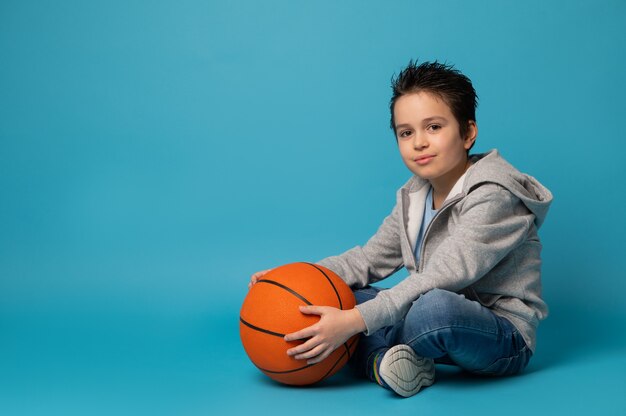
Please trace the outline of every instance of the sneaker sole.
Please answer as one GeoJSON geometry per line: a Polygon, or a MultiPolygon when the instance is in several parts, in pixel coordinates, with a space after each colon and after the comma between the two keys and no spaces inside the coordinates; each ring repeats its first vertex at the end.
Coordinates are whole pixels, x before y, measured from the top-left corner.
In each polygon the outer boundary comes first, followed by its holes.
{"type": "Polygon", "coordinates": [[[390,388],[399,395],[405,397],[409,397],[419,392],[421,388],[432,385],[435,378],[435,368],[433,359],[420,357],[407,345],[396,345],[388,350],[383,357],[380,364],[380,375],[390,388]]]}

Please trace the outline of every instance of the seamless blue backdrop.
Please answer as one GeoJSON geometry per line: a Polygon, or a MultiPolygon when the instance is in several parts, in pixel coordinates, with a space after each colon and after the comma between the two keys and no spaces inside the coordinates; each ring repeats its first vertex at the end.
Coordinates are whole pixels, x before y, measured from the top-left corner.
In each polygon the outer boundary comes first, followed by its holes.
{"type": "MultiPolygon", "coordinates": [[[[330,414],[385,411],[400,414],[480,414],[505,411],[509,414],[626,414],[626,326],[624,232],[624,97],[626,93],[626,4],[622,1],[438,1],[156,1],[56,2],[3,0],[0,4],[0,415],[104,414],[236,414],[272,409],[272,414],[330,414]],[[341,374],[313,388],[293,389],[269,382],[247,359],[238,338],[238,312],[252,272],[292,261],[314,261],[364,243],[392,208],[396,189],[408,178],[388,125],[389,79],[412,58],[453,63],[472,79],[479,95],[477,153],[496,148],[519,169],[533,175],[553,191],[556,199],[541,234],[544,245],[544,292],[552,313],[540,328],[538,350],[525,376],[501,380],[479,380],[443,368],[435,385],[409,400],[399,400],[376,386],[341,374]]],[[[389,285],[406,275],[401,271],[389,285]]]]}

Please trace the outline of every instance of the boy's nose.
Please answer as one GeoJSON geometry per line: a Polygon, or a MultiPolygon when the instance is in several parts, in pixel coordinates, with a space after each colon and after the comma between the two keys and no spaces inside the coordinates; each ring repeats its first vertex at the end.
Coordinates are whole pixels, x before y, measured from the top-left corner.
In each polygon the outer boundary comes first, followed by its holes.
{"type": "Polygon", "coordinates": [[[413,145],[414,149],[419,150],[428,147],[428,143],[424,136],[420,134],[415,134],[413,138],[413,145]]]}

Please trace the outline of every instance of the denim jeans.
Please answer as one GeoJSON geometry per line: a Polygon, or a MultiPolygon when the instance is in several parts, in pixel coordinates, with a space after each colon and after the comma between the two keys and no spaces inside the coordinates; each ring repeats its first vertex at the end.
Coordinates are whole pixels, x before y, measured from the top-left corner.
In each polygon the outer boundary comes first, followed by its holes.
{"type": "MultiPolygon", "coordinates": [[[[374,354],[398,344],[407,344],[420,356],[434,359],[436,363],[451,364],[475,374],[498,376],[511,375],[519,372],[525,368],[532,354],[518,330],[506,319],[495,314],[488,308],[459,294],[439,289],[435,289],[424,294],[414,301],[404,319],[392,326],[385,327],[368,336],[361,334],[358,347],[350,362],[351,366],[360,374],[372,379],[372,363],[374,354]]],[[[358,304],[374,298],[381,289],[370,286],[354,292],[358,304]]]]}

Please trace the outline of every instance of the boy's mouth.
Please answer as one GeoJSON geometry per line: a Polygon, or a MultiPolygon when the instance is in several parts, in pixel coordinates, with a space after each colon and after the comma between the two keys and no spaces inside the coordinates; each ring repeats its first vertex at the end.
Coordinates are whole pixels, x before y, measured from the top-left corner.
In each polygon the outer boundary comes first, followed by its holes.
{"type": "Polygon", "coordinates": [[[414,161],[418,164],[423,165],[428,163],[436,156],[434,155],[423,155],[414,159],[414,161]]]}

